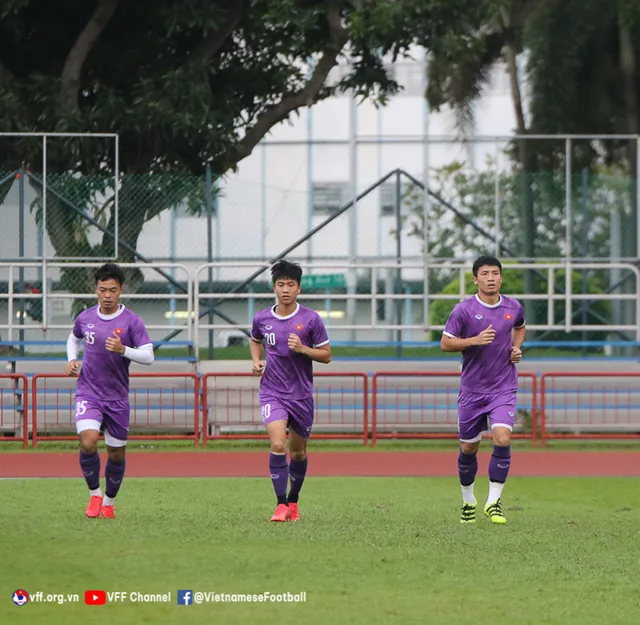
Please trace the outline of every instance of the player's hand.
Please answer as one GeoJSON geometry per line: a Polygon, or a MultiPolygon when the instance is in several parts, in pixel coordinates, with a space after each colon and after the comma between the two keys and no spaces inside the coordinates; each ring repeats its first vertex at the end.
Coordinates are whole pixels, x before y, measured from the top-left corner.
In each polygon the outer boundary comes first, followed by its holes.
{"type": "Polygon", "coordinates": [[[514,346],[511,350],[510,357],[510,361],[513,363],[518,363],[521,361],[522,357],[522,350],[519,348],[514,346]]]}
{"type": "Polygon", "coordinates": [[[79,375],[81,366],[79,361],[75,360],[67,362],[65,368],[65,372],[68,376],[73,377],[78,377],[79,375]]]}
{"type": "Polygon", "coordinates": [[[299,353],[303,353],[306,347],[302,343],[300,337],[294,333],[290,333],[287,342],[288,346],[290,350],[299,353]]]}
{"type": "Polygon", "coordinates": [[[113,336],[106,339],[106,343],[105,344],[108,351],[117,353],[124,354],[125,347],[122,343],[120,338],[118,334],[114,331],[113,336]]]}
{"type": "Polygon", "coordinates": [[[266,364],[264,361],[255,361],[253,362],[252,373],[256,376],[262,376],[264,372],[266,364]]]}
{"type": "Polygon", "coordinates": [[[488,327],[477,335],[475,345],[488,345],[492,343],[495,338],[496,333],[491,324],[488,327]]]}

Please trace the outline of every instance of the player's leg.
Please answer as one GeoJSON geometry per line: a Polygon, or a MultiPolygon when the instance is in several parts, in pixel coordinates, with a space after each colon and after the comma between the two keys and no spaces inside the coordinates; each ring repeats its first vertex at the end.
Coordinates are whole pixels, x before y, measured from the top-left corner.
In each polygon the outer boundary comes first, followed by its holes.
{"type": "Polygon", "coordinates": [[[107,463],[105,469],[105,479],[106,483],[105,496],[102,503],[101,512],[102,518],[115,518],[115,499],[122,485],[126,469],[126,446],[128,438],[130,413],[128,401],[116,401],[108,403],[108,412],[105,416],[105,441],[107,448],[107,463]]]}
{"type": "Polygon", "coordinates": [[[99,516],[103,498],[103,494],[100,488],[100,459],[97,448],[102,424],[102,416],[97,406],[90,400],[76,398],[76,428],[80,443],[79,464],[90,494],[90,500],[84,514],[91,519],[99,516]]]}
{"type": "Polygon", "coordinates": [[[511,461],[511,452],[510,448],[511,436],[515,418],[516,400],[515,392],[496,400],[491,409],[490,416],[493,438],[493,449],[489,465],[489,493],[485,507],[485,513],[494,523],[503,524],[507,522],[502,510],[501,497],[509,472],[511,461]]]}
{"type": "Polygon", "coordinates": [[[486,413],[483,412],[484,406],[483,398],[477,394],[461,391],[458,403],[458,428],[460,445],[458,459],[458,474],[462,492],[463,503],[460,519],[460,523],[475,523],[477,503],[474,492],[475,479],[478,469],[477,454],[482,436],[482,432],[487,428],[486,413]]]}
{"type": "Polygon", "coordinates": [[[264,423],[266,427],[270,442],[269,470],[277,502],[276,510],[270,520],[274,522],[283,522],[289,519],[289,508],[286,494],[288,481],[287,446],[286,428],[287,424],[287,414],[285,408],[277,401],[270,399],[261,401],[261,409],[264,423]]]}
{"type": "Polygon", "coordinates": [[[289,468],[290,490],[288,497],[290,512],[290,520],[295,521],[300,520],[298,505],[299,497],[306,475],[308,465],[307,450],[307,441],[313,425],[314,408],[312,399],[295,401],[295,405],[291,406],[291,417],[289,421],[289,447],[290,459],[289,468]]]}

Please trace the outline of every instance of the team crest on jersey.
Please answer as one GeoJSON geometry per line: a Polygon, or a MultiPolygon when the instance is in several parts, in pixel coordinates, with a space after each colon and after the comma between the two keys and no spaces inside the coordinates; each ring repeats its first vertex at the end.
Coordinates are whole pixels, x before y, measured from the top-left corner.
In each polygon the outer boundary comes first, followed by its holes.
{"type": "Polygon", "coordinates": [[[475,315],[475,318],[479,320],[483,318],[483,315],[478,313],[478,314],[475,315]]]}
{"type": "Polygon", "coordinates": [[[512,320],[513,318],[512,314],[508,313],[504,314],[504,319],[507,320],[512,320]]]}
{"type": "Polygon", "coordinates": [[[115,328],[114,333],[119,336],[121,336],[123,334],[124,330],[121,328],[115,328]]]}
{"type": "Polygon", "coordinates": [[[294,329],[299,331],[304,329],[304,325],[300,324],[298,324],[294,326],[294,329]]]}

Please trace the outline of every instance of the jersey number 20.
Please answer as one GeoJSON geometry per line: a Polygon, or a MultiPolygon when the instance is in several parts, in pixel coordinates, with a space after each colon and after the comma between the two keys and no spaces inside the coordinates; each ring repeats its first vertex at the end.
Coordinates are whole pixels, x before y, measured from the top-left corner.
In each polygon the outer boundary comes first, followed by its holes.
{"type": "Polygon", "coordinates": [[[261,408],[261,410],[263,422],[267,420],[270,416],[271,406],[270,404],[264,404],[261,408]]]}

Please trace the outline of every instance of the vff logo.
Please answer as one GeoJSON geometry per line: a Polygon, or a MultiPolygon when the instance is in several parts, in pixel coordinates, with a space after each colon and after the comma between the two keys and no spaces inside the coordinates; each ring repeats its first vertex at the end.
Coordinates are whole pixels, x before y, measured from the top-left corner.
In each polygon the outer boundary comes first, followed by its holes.
{"type": "Polygon", "coordinates": [[[178,590],[177,595],[177,605],[192,605],[193,601],[193,594],[191,590],[178,590]]]}
{"type": "Polygon", "coordinates": [[[12,599],[13,603],[18,606],[22,606],[29,602],[29,595],[27,591],[23,589],[19,589],[13,592],[12,599]]]}

